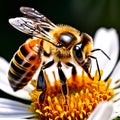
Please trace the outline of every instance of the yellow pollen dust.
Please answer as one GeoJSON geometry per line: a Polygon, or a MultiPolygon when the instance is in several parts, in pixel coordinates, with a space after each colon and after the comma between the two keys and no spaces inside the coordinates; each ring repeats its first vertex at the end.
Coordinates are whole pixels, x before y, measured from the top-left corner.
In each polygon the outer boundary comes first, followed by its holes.
{"type": "MultiPolygon", "coordinates": [[[[32,84],[34,87],[35,88],[30,94],[32,101],[32,105],[31,109],[36,113],[41,120],[87,120],[87,119],[96,106],[100,101],[109,101],[112,97],[114,93],[114,91],[113,89],[109,87],[111,82],[111,79],[108,79],[107,82],[106,82],[102,80],[98,81],[99,77],[98,73],[96,71],[96,73],[93,80],[83,74],[70,77],[67,81],[68,94],[67,97],[67,104],[65,104],[65,97],[62,92],[61,85],[60,81],[55,79],[54,85],[51,85],[48,79],[47,80],[47,89],[45,99],[43,104],[40,104],[39,101],[39,97],[42,92],[36,90],[36,85],[33,81],[32,84]]],[[[47,78],[48,78],[47,74],[46,77],[47,78]]],[[[102,75],[102,70],[101,73],[102,75]]]]}

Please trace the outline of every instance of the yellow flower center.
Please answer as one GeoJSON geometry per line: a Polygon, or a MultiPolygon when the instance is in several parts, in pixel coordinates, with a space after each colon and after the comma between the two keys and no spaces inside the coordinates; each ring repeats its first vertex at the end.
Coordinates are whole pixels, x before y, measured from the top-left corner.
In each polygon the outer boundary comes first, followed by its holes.
{"type": "MultiPolygon", "coordinates": [[[[33,85],[35,89],[30,93],[30,95],[32,99],[32,107],[33,111],[39,115],[37,116],[43,120],[86,120],[89,116],[93,110],[100,101],[109,101],[113,95],[114,94],[114,90],[111,88],[109,88],[111,81],[111,79],[108,79],[107,82],[106,82],[102,80],[98,81],[99,77],[98,73],[96,71],[96,73],[93,80],[83,74],[81,75],[77,75],[68,79],[67,80],[67,85],[69,93],[68,92],[67,99],[67,104],[65,104],[65,98],[63,94],[62,95],[61,85],[60,81],[55,79],[54,85],[51,85],[48,79],[47,80],[47,89],[45,99],[43,104],[41,105],[39,102],[39,97],[42,92],[36,90],[36,85],[34,82],[33,85]]],[[[48,78],[47,74],[46,77],[48,78]]]]}

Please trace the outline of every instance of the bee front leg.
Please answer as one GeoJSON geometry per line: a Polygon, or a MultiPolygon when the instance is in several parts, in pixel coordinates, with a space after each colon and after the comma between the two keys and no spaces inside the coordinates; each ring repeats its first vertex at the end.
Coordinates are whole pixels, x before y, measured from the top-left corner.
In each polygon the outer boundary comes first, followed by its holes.
{"type": "Polygon", "coordinates": [[[58,66],[58,72],[60,79],[60,80],[62,84],[62,91],[64,95],[65,99],[65,105],[67,105],[67,96],[68,92],[66,82],[66,77],[62,69],[60,68],[62,67],[61,62],[58,62],[57,68],[58,66]]]}
{"type": "Polygon", "coordinates": [[[88,59],[82,66],[82,67],[87,74],[89,78],[93,80],[94,79],[91,75],[90,73],[91,69],[91,59],[89,57],[88,59]]]}

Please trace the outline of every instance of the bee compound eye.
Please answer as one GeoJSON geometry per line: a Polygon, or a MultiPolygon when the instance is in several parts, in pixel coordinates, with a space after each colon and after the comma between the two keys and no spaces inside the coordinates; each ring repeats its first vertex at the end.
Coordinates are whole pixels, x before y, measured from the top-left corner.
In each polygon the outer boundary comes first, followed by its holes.
{"type": "Polygon", "coordinates": [[[78,64],[82,64],[83,60],[83,56],[82,47],[82,43],[80,43],[76,44],[73,48],[73,54],[74,58],[78,64]]]}

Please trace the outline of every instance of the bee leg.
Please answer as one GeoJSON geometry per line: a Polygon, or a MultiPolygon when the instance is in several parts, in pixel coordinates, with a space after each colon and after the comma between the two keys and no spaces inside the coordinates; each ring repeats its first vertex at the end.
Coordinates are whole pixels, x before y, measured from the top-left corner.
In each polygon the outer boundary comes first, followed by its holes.
{"type": "Polygon", "coordinates": [[[89,68],[85,66],[83,66],[84,71],[86,72],[89,78],[93,80],[94,78],[91,76],[89,68]]]}
{"type": "Polygon", "coordinates": [[[53,66],[54,60],[53,60],[45,64],[43,64],[43,65],[40,70],[40,71],[37,82],[37,88],[35,88],[39,91],[43,91],[42,92],[39,97],[39,102],[42,104],[44,102],[46,90],[47,89],[45,76],[44,75],[44,71],[43,70],[51,66],[52,64],[53,66]]]}
{"type": "Polygon", "coordinates": [[[66,65],[72,67],[72,75],[74,81],[75,79],[75,77],[77,73],[76,67],[71,63],[69,62],[67,63],[66,64],[66,65]]]}
{"type": "Polygon", "coordinates": [[[42,67],[41,67],[43,70],[53,65],[54,64],[54,60],[51,61],[47,63],[44,63],[42,67]]]}
{"type": "Polygon", "coordinates": [[[77,74],[76,68],[75,67],[72,63],[69,62],[65,64],[71,67],[72,67],[72,74],[73,76],[77,74]]]}
{"type": "Polygon", "coordinates": [[[89,78],[93,79],[93,78],[90,73],[91,65],[91,59],[89,58],[86,63],[83,64],[82,67],[89,77],[89,78]]]}
{"type": "Polygon", "coordinates": [[[95,59],[96,63],[99,76],[99,82],[101,78],[100,70],[97,58],[93,56],[89,56],[90,58],[95,59]]]}
{"type": "Polygon", "coordinates": [[[43,69],[41,69],[38,77],[37,84],[37,89],[38,91],[42,91],[42,92],[39,97],[39,101],[41,105],[44,101],[46,90],[46,81],[44,76],[43,69]]]}
{"type": "Polygon", "coordinates": [[[65,99],[65,105],[67,105],[67,94],[68,92],[66,82],[66,77],[62,69],[60,68],[62,67],[61,62],[58,62],[57,68],[58,66],[58,72],[60,79],[60,80],[62,84],[62,91],[64,95],[65,99]]]}
{"type": "Polygon", "coordinates": [[[101,51],[110,61],[110,57],[101,49],[95,49],[90,52],[101,51]]]}

